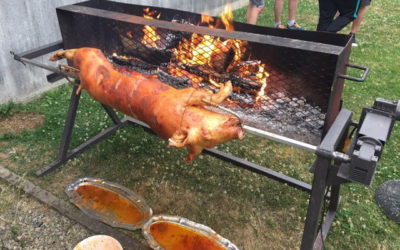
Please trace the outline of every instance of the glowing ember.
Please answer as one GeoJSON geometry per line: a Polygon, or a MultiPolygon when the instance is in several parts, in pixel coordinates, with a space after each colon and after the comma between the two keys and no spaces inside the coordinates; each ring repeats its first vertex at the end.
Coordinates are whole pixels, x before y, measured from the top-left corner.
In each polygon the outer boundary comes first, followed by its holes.
{"type": "MultiPolygon", "coordinates": [[[[151,27],[147,25],[145,25],[143,29],[144,34],[143,38],[141,42],[144,44],[154,48],[158,48],[157,44],[156,42],[160,40],[160,36],[156,33],[156,27],[151,27]]],[[[153,19],[153,16],[157,13],[154,11],[151,12],[149,8],[145,8],[144,11],[144,17],[149,19],[153,19]]],[[[158,19],[159,19],[160,15],[160,13],[155,17],[158,19]]],[[[130,35],[128,34],[127,34],[128,36],[130,35]]],[[[132,36],[131,34],[130,38],[132,36]]]]}

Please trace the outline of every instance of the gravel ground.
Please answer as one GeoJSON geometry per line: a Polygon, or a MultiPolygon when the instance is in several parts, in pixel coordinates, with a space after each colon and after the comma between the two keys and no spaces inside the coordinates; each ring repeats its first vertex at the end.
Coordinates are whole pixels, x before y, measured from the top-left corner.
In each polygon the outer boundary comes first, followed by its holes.
{"type": "Polygon", "coordinates": [[[21,191],[7,184],[0,180],[0,249],[33,249],[37,250],[42,249],[71,249],[81,240],[93,234],[77,223],[68,219],[52,209],[33,198],[25,194],[21,191]]]}

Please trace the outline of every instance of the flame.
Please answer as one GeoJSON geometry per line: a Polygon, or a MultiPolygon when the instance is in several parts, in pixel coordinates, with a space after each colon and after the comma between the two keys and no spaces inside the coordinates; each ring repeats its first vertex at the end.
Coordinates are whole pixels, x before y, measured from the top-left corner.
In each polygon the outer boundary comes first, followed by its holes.
{"type": "Polygon", "coordinates": [[[234,29],[233,24],[233,15],[231,6],[229,2],[225,5],[224,11],[221,16],[221,20],[225,26],[225,29],[231,31],[235,30],[234,29]]]}
{"type": "Polygon", "coordinates": [[[261,64],[260,66],[259,64],[259,69],[256,75],[256,76],[261,84],[262,82],[262,85],[259,92],[257,93],[256,102],[259,101],[260,101],[261,98],[264,98],[265,94],[265,89],[267,86],[267,79],[269,76],[270,75],[266,72],[265,71],[264,66],[265,68],[265,64],[261,64]]]}
{"type": "Polygon", "coordinates": [[[201,23],[206,23],[210,25],[212,25],[209,23],[214,22],[214,18],[212,16],[205,14],[202,13],[201,16],[201,23]]]}
{"type": "MultiPolygon", "coordinates": [[[[218,73],[228,72],[236,74],[243,78],[247,79],[260,86],[260,88],[257,92],[255,100],[257,102],[264,98],[267,85],[267,79],[269,75],[265,70],[265,65],[259,61],[255,61],[251,65],[246,62],[241,64],[247,49],[247,42],[236,39],[225,39],[208,35],[202,35],[194,33],[191,38],[182,40],[178,46],[172,50],[173,54],[170,65],[170,73],[178,77],[188,77],[194,83],[200,83],[203,78],[199,81],[199,76],[190,73],[179,68],[179,63],[191,67],[202,66],[213,70],[218,73]]],[[[221,19],[215,23],[217,26],[223,24],[225,29],[230,31],[234,31],[233,22],[233,15],[229,2],[225,7],[224,11],[221,15],[221,19]]],[[[202,13],[201,18],[201,24],[207,24],[209,28],[214,28],[215,21],[213,17],[202,13]]],[[[217,88],[222,84],[212,79],[210,74],[208,78],[208,82],[217,88]]]]}
{"type": "MultiPolygon", "coordinates": [[[[155,27],[151,27],[147,25],[145,25],[143,29],[144,36],[143,37],[141,42],[144,44],[154,48],[158,48],[157,43],[161,38],[160,37],[156,32],[157,28],[155,27]]],[[[149,19],[154,19],[153,17],[156,13],[156,11],[150,11],[150,8],[146,8],[142,11],[144,11],[143,17],[149,19]]],[[[160,17],[161,13],[159,13],[156,17],[158,20],[160,17]]],[[[131,33],[131,35],[130,38],[132,35],[131,33]]]]}
{"type": "MultiPolygon", "coordinates": [[[[265,64],[260,61],[250,61],[248,48],[248,42],[236,39],[227,39],[215,36],[193,33],[190,38],[183,38],[177,47],[172,49],[172,55],[168,70],[168,73],[176,77],[188,79],[193,87],[198,87],[200,83],[204,80],[214,87],[218,87],[222,84],[210,77],[214,74],[234,74],[246,80],[250,81],[252,85],[260,87],[255,93],[255,104],[264,99],[266,94],[267,82],[269,75],[265,70],[265,64]],[[199,70],[207,74],[199,76],[193,73],[191,69],[199,70]]],[[[209,15],[205,14],[201,14],[201,23],[198,25],[207,25],[209,28],[222,27],[229,31],[234,31],[232,9],[228,1],[219,20],[209,15]]],[[[141,42],[150,47],[160,49],[158,45],[161,39],[157,32],[157,28],[146,25],[143,28],[144,35],[141,42]]],[[[143,17],[149,19],[160,18],[160,13],[145,7],[143,17]]],[[[234,92],[241,92],[240,87],[235,87],[234,92]]],[[[128,31],[127,36],[131,38],[133,37],[132,33],[128,31]]]]}

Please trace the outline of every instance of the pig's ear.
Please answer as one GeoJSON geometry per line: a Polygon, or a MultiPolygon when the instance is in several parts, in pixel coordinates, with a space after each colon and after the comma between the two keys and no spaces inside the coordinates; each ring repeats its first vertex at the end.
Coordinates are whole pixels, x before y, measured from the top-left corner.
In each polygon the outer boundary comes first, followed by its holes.
{"type": "Polygon", "coordinates": [[[186,145],[188,137],[188,133],[187,130],[181,129],[180,129],[176,131],[169,140],[169,146],[179,147],[183,147],[186,145]]]}

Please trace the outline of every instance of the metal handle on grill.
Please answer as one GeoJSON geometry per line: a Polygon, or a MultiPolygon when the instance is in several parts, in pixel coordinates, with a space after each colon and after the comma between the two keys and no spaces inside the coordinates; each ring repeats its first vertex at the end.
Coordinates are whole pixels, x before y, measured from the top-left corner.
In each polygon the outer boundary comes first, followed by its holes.
{"type": "Polygon", "coordinates": [[[360,82],[364,82],[369,72],[369,68],[368,67],[354,64],[346,64],[347,67],[349,67],[363,70],[364,72],[361,78],[349,76],[349,75],[338,74],[338,77],[353,81],[360,82]]]}

